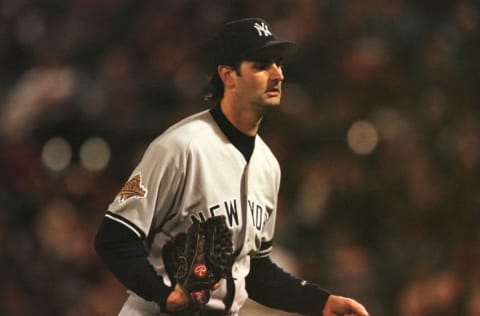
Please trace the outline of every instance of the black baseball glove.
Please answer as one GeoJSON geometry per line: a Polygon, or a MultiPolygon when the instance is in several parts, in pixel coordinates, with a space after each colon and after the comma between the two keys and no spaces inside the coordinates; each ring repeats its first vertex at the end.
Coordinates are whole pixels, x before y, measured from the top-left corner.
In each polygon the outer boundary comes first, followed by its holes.
{"type": "Polygon", "coordinates": [[[209,297],[209,292],[215,284],[223,278],[227,278],[231,277],[231,270],[234,260],[232,240],[232,234],[226,224],[225,216],[214,216],[203,222],[195,221],[191,226],[186,233],[179,233],[171,240],[164,245],[162,252],[163,259],[166,271],[169,277],[172,282],[172,286],[179,284],[190,293],[194,302],[200,304],[207,304],[209,297]]]}

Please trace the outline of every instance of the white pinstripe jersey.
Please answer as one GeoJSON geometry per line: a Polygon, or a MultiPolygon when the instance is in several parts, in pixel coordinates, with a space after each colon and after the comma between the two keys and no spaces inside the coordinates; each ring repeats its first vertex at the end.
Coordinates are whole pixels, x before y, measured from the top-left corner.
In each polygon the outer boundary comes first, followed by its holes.
{"type": "MultiPolygon", "coordinates": [[[[274,233],[278,194],[280,182],[280,168],[277,160],[260,136],[256,135],[254,150],[248,164],[240,151],[230,143],[208,110],[190,116],[172,126],[152,142],[125,185],[110,205],[106,216],[123,224],[140,237],[146,237],[152,241],[148,244],[149,260],[159,274],[163,275],[165,284],[171,284],[164,270],[161,253],[164,243],[176,234],[187,230],[192,222],[192,217],[203,218],[218,215],[225,215],[229,226],[233,233],[234,250],[241,251],[231,271],[235,280],[235,297],[230,310],[236,314],[247,298],[245,287],[245,278],[249,272],[250,256],[256,257],[269,255],[271,248],[271,243],[274,233]]],[[[227,291],[224,279],[221,287],[213,292],[208,307],[224,309],[223,299],[227,291]]]]}

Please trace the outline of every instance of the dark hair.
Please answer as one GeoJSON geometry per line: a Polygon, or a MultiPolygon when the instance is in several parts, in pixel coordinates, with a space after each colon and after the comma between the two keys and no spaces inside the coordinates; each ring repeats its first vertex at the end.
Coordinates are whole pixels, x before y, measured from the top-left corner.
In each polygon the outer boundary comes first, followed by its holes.
{"type": "MultiPolygon", "coordinates": [[[[204,97],[204,101],[215,103],[221,100],[224,94],[224,85],[216,69],[212,73],[212,75],[206,89],[206,93],[204,97]]],[[[237,61],[227,65],[234,69],[239,76],[240,74],[240,65],[241,61],[237,61]]]]}
{"type": "Polygon", "coordinates": [[[223,97],[224,91],[224,85],[217,72],[214,72],[207,86],[206,91],[204,98],[205,101],[210,102],[216,103],[218,101],[223,97]]]}

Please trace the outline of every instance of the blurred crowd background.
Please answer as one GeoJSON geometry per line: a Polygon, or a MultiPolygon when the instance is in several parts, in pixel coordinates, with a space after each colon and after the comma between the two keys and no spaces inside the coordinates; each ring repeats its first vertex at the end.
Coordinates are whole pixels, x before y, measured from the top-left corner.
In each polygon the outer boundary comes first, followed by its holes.
{"type": "Polygon", "coordinates": [[[226,20],[251,16],[265,17],[279,37],[297,41],[298,53],[285,64],[284,100],[281,108],[266,117],[260,133],[280,160],[283,176],[274,257],[293,272],[338,294],[353,297],[366,305],[372,315],[423,316],[480,315],[480,1],[344,0],[217,1],[213,0],[0,0],[0,316],[38,315],[116,315],[125,297],[125,289],[110,275],[93,250],[93,238],[106,209],[139,160],[147,144],[171,124],[186,115],[211,107],[202,100],[208,77],[203,44],[226,20]]]}

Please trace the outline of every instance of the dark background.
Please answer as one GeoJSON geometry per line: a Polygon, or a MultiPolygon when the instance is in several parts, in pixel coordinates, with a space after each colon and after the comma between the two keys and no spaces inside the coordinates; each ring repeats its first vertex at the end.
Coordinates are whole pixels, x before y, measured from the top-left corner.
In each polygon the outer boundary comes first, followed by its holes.
{"type": "Polygon", "coordinates": [[[337,294],[353,297],[364,303],[372,315],[426,316],[431,315],[480,315],[480,118],[479,114],[480,52],[480,1],[336,0],[223,1],[45,0],[0,0],[0,314],[6,316],[29,315],[116,315],[125,297],[125,289],[110,275],[93,251],[93,237],[108,205],[127,178],[149,142],[177,119],[209,107],[202,98],[207,79],[202,44],[227,20],[249,16],[265,17],[279,37],[298,42],[298,52],[285,66],[284,101],[282,107],[265,118],[261,133],[279,159],[283,173],[276,241],[279,262],[288,263],[297,275],[318,283],[337,294]],[[92,136],[98,141],[86,158],[81,153],[92,136]],[[85,161],[88,157],[101,160],[92,169],[85,161]]]}

